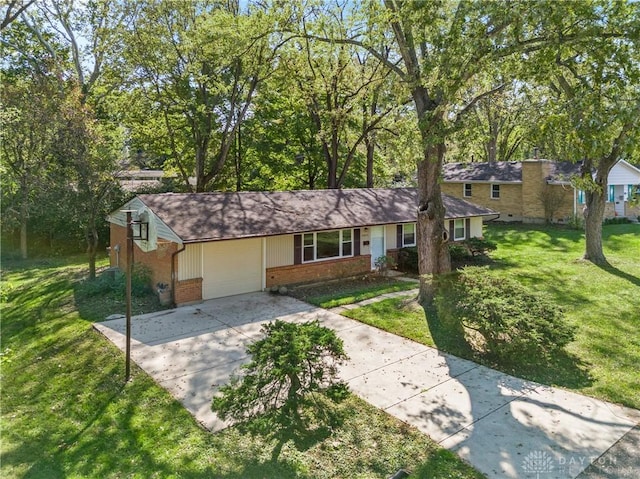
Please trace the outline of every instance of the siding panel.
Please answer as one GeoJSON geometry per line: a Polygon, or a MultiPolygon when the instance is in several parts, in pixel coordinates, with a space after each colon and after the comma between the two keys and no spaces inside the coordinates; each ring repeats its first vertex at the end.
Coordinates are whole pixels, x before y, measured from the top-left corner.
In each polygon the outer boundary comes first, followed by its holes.
{"type": "Polygon", "coordinates": [[[202,244],[188,244],[183,252],[179,253],[178,258],[178,280],[182,281],[191,279],[202,278],[202,244]]]}
{"type": "Polygon", "coordinates": [[[282,266],[286,266],[294,264],[294,235],[283,235],[266,238],[266,267],[270,268],[282,266]]]}
{"type": "Polygon", "coordinates": [[[483,235],[483,222],[482,217],[472,217],[471,220],[470,237],[482,237],[483,235]]]}
{"type": "Polygon", "coordinates": [[[386,246],[387,250],[392,249],[399,248],[398,243],[397,245],[396,231],[397,227],[392,226],[394,225],[389,225],[385,228],[386,234],[386,239],[385,237],[386,242],[386,246]]]}
{"type": "Polygon", "coordinates": [[[623,163],[616,163],[611,170],[608,176],[608,184],[613,185],[621,185],[634,184],[640,181],[640,174],[634,171],[623,163]]]}

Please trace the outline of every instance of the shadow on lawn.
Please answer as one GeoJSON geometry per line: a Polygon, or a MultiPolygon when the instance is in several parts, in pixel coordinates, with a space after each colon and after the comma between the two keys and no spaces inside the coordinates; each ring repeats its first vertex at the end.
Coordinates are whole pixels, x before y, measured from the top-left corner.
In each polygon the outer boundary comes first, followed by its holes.
{"type": "Polygon", "coordinates": [[[624,280],[628,281],[634,285],[640,287],[640,277],[627,273],[621,270],[610,264],[603,265],[595,265],[610,274],[618,277],[624,280]]]}
{"type": "Polygon", "coordinates": [[[588,371],[589,365],[575,356],[562,349],[556,351],[550,355],[531,356],[531,355],[515,357],[510,359],[498,358],[484,353],[474,346],[462,328],[443,323],[440,319],[436,307],[432,305],[423,304],[428,327],[436,347],[441,350],[462,358],[471,360],[480,364],[520,378],[534,381],[549,385],[560,386],[572,389],[578,389],[586,387],[592,384],[593,380],[588,371]]]}

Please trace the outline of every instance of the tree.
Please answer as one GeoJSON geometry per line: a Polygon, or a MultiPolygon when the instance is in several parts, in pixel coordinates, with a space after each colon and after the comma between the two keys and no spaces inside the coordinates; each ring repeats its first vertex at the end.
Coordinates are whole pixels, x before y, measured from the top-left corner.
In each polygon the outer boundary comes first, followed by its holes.
{"type": "Polygon", "coordinates": [[[354,27],[353,23],[357,16],[346,4],[335,3],[316,8],[310,7],[299,13],[298,26],[291,25],[294,37],[281,60],[284,66],[296,80],[296,91],[304,101],[321,147],[322,156],[326,165],[327,188],[339,188],[345,186],[350,174],[363,180],[355,183],[372,185],[376,132],[384,127],[384,120],[397,106],[396,98],[391,98],[389,80],[390,72],[377,57],[346,42],[332,42],[325,39],[349,36],[354,27]]]}
{"type": "Polygon", "coordinates": [[[23,259],[28,258],[28,225],[33,206],[36,202],[40,191],[47,186],[47,180],[53,159],[51,150],[54,143],[59,97],[58,84],[47,77],[35,74],[24,77],[3,72],[1,79],[3,87],[1,91],[2,104],[0,136],[3,171],[2,177],[3,201],[3,224],[11,224],[12,217],[17,222],[20,232],[20,251],[23,259]]]}
{"type": "MultiPolygon", "coordinates": [[[[125,4],[104,0],[78,3],[71,1],[49,0],[40,2],[22,2],[19,9],[10,14],[11,22],[4,32],[3,42],[12,54],[3,65],[3,80],[8,80],[3,101],[9,106],[4,119],[8,128],[3,133],[4,158],[15,184],[19,186],[12,200],[20,199],[21,249],[26,256],[26,230],[29,217],[41,232],[51,229],[63,230],[69,243],[79,232],[86,242],[91,279],[95,276],[95,264],[99,241],[98,231],[103,229],[107,194],[118,188],[115,173],[123,145],[119,127],[109,104],[114,92],[121,82],[118,38],[128,13],[125,4]],[[45,205],[36,209],[33,204],[45,205]]],[[[14,1],[9,9],[19,8],[14,1]]]]}
{"type": "Polygon", "coordinates": [[[54,140],[60,102],[65,97],[59,81],[55,58],[62,48],[51,35],[44,33],[39,36],[33,35],[33,29],[19,21],[13,21],[3,32],[2,41],[9,53],[2,65],[0,97],[2,103],[0,137],[3,174],[1,176],[3,201],[2,208],[3,230],[15,223],[19,228],[21,256],[26,259],[28,255],[28,237],[29,221],[34,209],[47,185],[53,161],[51,150],[54,140]],[[46,37],[47,49],[42,45],[46,37]]]}
{"type": "Polygon", "coordinates": [[[5,7],[4,13],[4,17],[0,23],[0,30],[3,30],[11,24],[15,20],[31,5],[36,1],[34,0],[9,0],[5,7]]]}
{"type": "Polygon", "coordinates": [[[326,166],[323,160],[321,149],[315,126],[310,117],[303,97],[298,94],[296,82],[290,70],[282,64],[271,77],[264,81],[254,104],[252,115],[245,123],[242,142],[244,146],[242,168],[239,172],[243,188],[258,190],[269,190],[314,189],[324,184],[326,176],[326,166]]]}
{"type": "MultiPolygon", "coordinates": [[[[480,161],[485,162],[508,161],[524,159],[531,154],[536,145],[534,137],[540,122],[541,100],[534,85],[527,84],[521,81],[513,81],[502,90],[477,102],[469,114],[464,117],[453,133],[447,147],[447,161],[480,161]]],[[[471,93],[469,100],[475,95],[471,93]]]]}
{"type": "Polygon", "coordinates": [[[265,11],[259,8],[241,11],[239,2],[164,2],[142,2],[137,5],[136,22],[127,39],[127,61],[132,67],[130,80],[136,84],[134,101],[140,118],[133,128],[144,128],[149,120],[158,128],[154,131],[146,130],[168,155],[168,163],[177,169],[186,187],[190,187],[189,177],[195,176],[195,191],[206,191],[214,182],[219,181],[242,124],[248,117],[259,83],[271,74],[279,47],[285,40],[273,36],[271,21],[265,11]]]}
{"type": "Polygon", "coordinates": [[[113,122],[113,114],[109,106],[111,95],[122,82],[122,66],[119,62],[121,47],[118,39],[130,13],[125,5],[107,0],[79,4],[72,1],[51,0],[46,2],[39,2],[36,10],[23,17],[24,23],[36,36],[41,44],[55,61],[59,89],[64,97],[59,106],[56,136],[51,152],[56,157],[60,174],[57,179],[76,194],[64,196],[72,203],[66,205],[67,212],[78,211],[86,243],[89,265],[89,278],[95,278],[96,268],[96,258],[99,242],[98,225],[102,224],[108,195],[114,192],[119,158],[123,145],[118,125],[113,122]],[[49,39],[54,39],[63,49],[57,48],[49,39]]]}
{"type": "Polygon", "coordinates": [[[231,383],[220,388],[220,394],[213,399],[212,408],[223,420],[230,419],[241,421],[258,420],[259,429],[280,438],[280,442],[274,453],[276,459],[283,444],[282,432],[306,427],[301,411],[302,406],[309,403],[312,394],[319,394],[334,399],[344,397],[347,385],[337,380],[337,365],[347,359],[342,342],[333,330],[320,326],[318,320],[299,324],[277,320],[262,327],[265,337],[248,346],[247,352],[253,359],[243,367],[244,373],[241,377],[233,377],[231,383]]]}
{"type": "Polygon", "coordinates": [[[65,214],[77,217],[83,230],[89,262],[89,279],[96,278],[96,261],[99,244],[99,227],[111,209],[114,201],[109,201],[112,196],[118,197],[119,189],[115,180],[116,175],[115,166],[120,153],[119,147],[122,143],[122,139],[118,133],[118,129],[114,129],[96,120],[95,115],[88,105],[83,103],[81,90],[77,86],[69,91],[60,109],[60,122],[57,131],[53,152],[56,156],[59,174],[66,176],[66,184],[71,186],[68,196],[69,201],[65,214]]]}
{"type": "Polygon", "coordinates": [[[637,119],[640,114],[640,58],[638,46],[640,27],[640,9],[637,5],[624,2],[615,2],[603,5],[598,14],[601,20],[616,26],[614,34],[594,37],[590,42],[577,48],[570,44],[558,45],[553,63],[548,66],[551,114],[546,130],[553,130],[552,136],[559,136],[566,159],[582,162],[580,178],[575,181],[575,186],[585,191],[585,249],[584,258],[596,264],[607,264],[602,245],[602,225],[608,192],[607,188],[609,172],[619,159],[631,156],[640,138],[638,134],[637,119]]]}
{"type": "Polygon", "coordinates": [[[366,8],[377,20],[369,22],[366,33],[332,40],[360,46],[386,64],[404,84],[412,99],[420,135],[423,156],[418,165],[418,193],[417,232],[422,299],[433,299],[433,282],[429,281],[429,275],[450,272],[451,264],[447,246],[444,219],[445,212],[439,183],[448,136],[477,103],[503,89],[505,83],[517,78],[529,78],[540,62],[548,61],[547,57],[534,53],[553,51],[552,46],[571,44],[577,49],[586,48],[593,37],[607,36],[614,27],[602,13],[605,3],[504,1],[490,2],[403,2],[395,0],[385,0],[383,9],[369,3],[366,8]],[[376,48],[386,36],[386,27],[393,33],[393,61],[385,60],[385,55],[376,48]],[[484,88],[480,86],[478,79],[483,79],[484,88]]]}

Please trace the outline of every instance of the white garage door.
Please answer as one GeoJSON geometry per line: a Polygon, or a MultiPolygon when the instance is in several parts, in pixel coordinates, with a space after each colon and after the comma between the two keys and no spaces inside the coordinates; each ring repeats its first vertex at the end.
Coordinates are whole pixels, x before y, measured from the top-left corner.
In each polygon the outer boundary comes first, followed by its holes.
{"type": "Polygon", "coordinates": [[[203,245],[203,300],[262,290],[262,239],[245,239],[207,243],[203,245]]]}

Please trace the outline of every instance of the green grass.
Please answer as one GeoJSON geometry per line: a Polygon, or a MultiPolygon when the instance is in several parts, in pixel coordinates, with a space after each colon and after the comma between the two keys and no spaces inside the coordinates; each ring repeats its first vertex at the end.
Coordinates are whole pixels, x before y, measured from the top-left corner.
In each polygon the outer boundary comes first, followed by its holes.
{"type": "MultiPolygon", "coordinates": [[[[134,367],[132,382],[123,383],[124,357],[117,348],[92,328],[92,322],[122,309],[122,300],[115,295],[87,296],[81,284],[84,268],[83,259],[75,258],[65,265],[60,261],[3,264],[2,319],[2,407],[1,476],[15,478],[273,478],[388,477],[401,467],[414,471],[414,477],[478,478],[482,476],[451,453],[440,448],[427,437],[353,396],[339,406],[342,421],[328,437],[310,435],[296,444],[287,441],[277,461],[270,459],[275,443],[258,436],[243,434],[235,426],[215,435],[203,430],[186,410],[144,372],[134,367]]],[[[137,299],[133,304],[136,313],[159,308],[153,300],[137,299]]]]}
{"type": "Polygon", "coordinates": [[[578,231],[559,228],[527,225],[490,225],[485,235],[498,244],[498,249],[491,255],[494,260],[490,273],[499,277],[515,278],[531,290],[549,295],[564,311],[566,320],[574,329],[577,337],[561,353],[543,362],[535,358],[523,357],[508,364],[492,363],[471,349],[464,339],[443,329],[434,312],[408,307],[404,300],[390,300],[349,311],[344,314],[380,328],[485,364],[515,375],[547,384],[561,386],[589,395],[640,409],[640,375],[637,370],[640,360],[640,226],[628,225],[605,225],[603,233],[604,249],[611,266],[599,267],[581,259],[584,246],[583,234],[578,231]]]}
{"type": "Polygon", "coordinates": [[[320,285],[304,286],[295,288],[291,291],[291,295],[297,298],[323,308],[330,308],[355,303],[379,296],[383,294],[408,290],[417,288],[418,284],[414,282],[403,281],[390,278],[371,276],[363,279],[336,281],[330,282],[320,285]]]}

